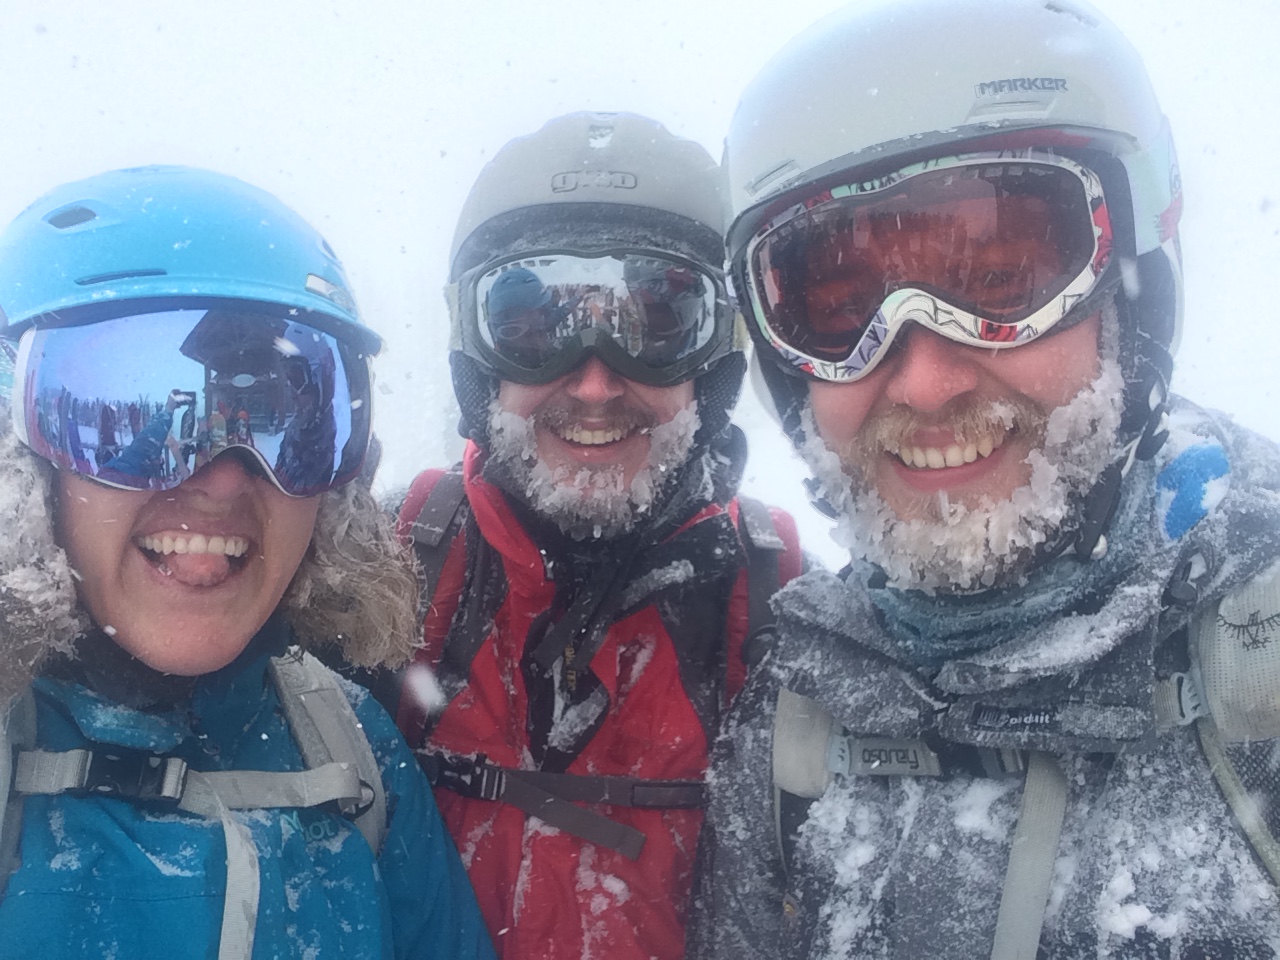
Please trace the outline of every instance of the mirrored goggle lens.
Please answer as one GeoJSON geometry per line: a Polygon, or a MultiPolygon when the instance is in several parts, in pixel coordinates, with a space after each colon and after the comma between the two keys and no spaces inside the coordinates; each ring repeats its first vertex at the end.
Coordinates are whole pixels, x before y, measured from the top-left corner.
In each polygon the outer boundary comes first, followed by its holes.
{"type": "Polygon", "coordinates": [[[690,357],[713,340],[716,325],[717,285],[710,275],[685,262],[636,254],[612,254],[598,257],[551,255],[503,263],[480,276],[475,289],[479,331],[482,341],[500,357],[524,369],[537,370],[569,348],[577,348],[585,330],[602,330],[632,358],[656,370],[690,357]]]}
{"type": "Polygon", "coordinates": [[[1034,162],[983,161],[925,170],[864,194],[859,187],[837,188],[760,235],[749,254],[754,296],[772,333],[786,346],[819,360],[840,360],[848,357],[888,295],[902,288],[918,288],[951,306],[999,326],[1015,325],[1051,303],[1086,270],[1100,271],[1110,250],[1110,227],[1100,186],[1080,169],[1034,162]]]}
{"type": "Polygon", "coordinates": [[[29,446],[61,468],[126,489],[169,490],[215,456],[234,447],[252,454],[286,494],[307,497],[346,483],[357,474],[369,439],[368,365],[355,348],[270,306],[240,305],[207,309],[179,309],[126,316],[78,326],[27,330],[21,341],[15,374],[15,416],[29,446]]]}

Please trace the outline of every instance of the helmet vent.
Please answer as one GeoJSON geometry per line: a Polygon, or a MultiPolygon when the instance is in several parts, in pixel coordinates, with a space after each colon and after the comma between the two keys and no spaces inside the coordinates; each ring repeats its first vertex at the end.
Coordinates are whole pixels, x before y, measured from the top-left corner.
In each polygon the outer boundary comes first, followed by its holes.
{"type": "Polygon", "coordinates": [[[85,286],[112,281],[125,279],[164,276],[168,272],[163,269],[143,269],[141,270],[123,271],[97,275],[81,278],[75,281],[78,285],[85,286]]]}
{"type": "Polygon", "coordinates": [[[46,218],[46,222],[55,228],[61,230],[70,228],[97,219],[97,213],[89,208],[79,205],[60,210],[46,218]]]}

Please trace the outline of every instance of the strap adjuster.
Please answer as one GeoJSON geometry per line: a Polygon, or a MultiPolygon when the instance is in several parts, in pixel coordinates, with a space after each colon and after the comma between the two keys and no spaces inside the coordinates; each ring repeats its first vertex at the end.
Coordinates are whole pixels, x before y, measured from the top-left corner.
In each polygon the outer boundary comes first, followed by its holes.
{"type": "Polygon", "coordinates": [[[501,768],[488,764],[486,755],[479,754],[472,758],[449,756],[423,751],[419,756],[431,784],[445,787],[463,796],[475,799],[494,800],[501,799],[505,788],[505,773],[501,768]]]}
{"type": "Polygon", "coordinates": [[[176,806],[183,796],[187,773],[187,764],[181,758],[151,754],[144,751],[95,749],[92,753],[80,792],[101,796],[111,796],[144,801],[160,802],[176,806]]]}

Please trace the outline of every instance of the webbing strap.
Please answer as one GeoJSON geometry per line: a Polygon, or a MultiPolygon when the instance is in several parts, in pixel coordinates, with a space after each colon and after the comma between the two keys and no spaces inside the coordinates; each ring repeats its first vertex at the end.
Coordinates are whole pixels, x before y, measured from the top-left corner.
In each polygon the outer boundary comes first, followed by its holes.
{"type": "Polygon", "coordinates": [[[252,955],[260,891],[260,880],[256,848],[246,827],[235,820],[227,806],[220,798],[215,784],[206,779],[207,775],[192,770],[187,776],[187,787],[183,797],[182,808],[198,815],[219,820],[224,834],[227,862],[226,889],[217,960],[249,960],[252,955]]]}
{"type": "MultiPolygon", "coordinates": [[[[319,767],[294,772],[229,770],[203,773],[200,777],[229,809],[262,809],[280,807],[308,808],[336,802],[344,806],[361,803],[363,788],[358,771],[350,764],[332,762],[319,767]]],[[[187,800],[192,793],[188,790],[178,808],[195,813],[204,812],[190,807],[187,800]]]]}
{"type": "Polygon", "coordinates": [[[26,691],[7,704],[0,704],[0,895],[5,890],[9,876],[18,867],[18,851],[23,797],[14,790],[14,751],[33,746],[35,738],[35,703],[30,691],[26,691]]]}
{"type": "Polygon", "coordinates": [[[46,751],[22,751],[17,754],[12,788],[20,794],[55,794],[70,790],[84,789],[93,755],[93,750],[82,748],[60,752],[46,751]]]}
{"type": "Polygon", "coordinates": [[[1030,754],[1018,823],[1012,843],[997,920],[991,960],[1035,960],[1040,939],[1065,812],[1068,782],[1057,762],[1047,754],[1037,751],[1030,754]]]}
{"type": "Polygon", "coordinates": [[[779,556],[787,546],[778,534],[768,507],[760,501],[740,495],[738,499],[740,524],[747,553],[748,605],[747,641],[774,622],[774,618],[769,600],[779,588],[779,556]]]}
{"type": "MultiPolygon", "coordinates": [[[[464,477],[459,469],[452,469],[441,474],[428,495],[418,515],[412,522],[409,532],[414,542],[434,551],[444,539],[465,497],[464,477]]],[[[438,568],[432,576],[429,570],[425,581],[433,586],[439,574],[438,568]]],[[[440,563],[444,564],[442,551],[440,563]]]]}
{"type": "Polygon", "coordinates": [[[1257,855],[1275,882],[1280,886],[1280,845],[1267,825],[1256,800],[1242,783],[1225,751],[1219,731],[1211,717],[1205,716],[1197,721],[1196,726],[1202,748],[1211,770],[1238,822],[1257,855]]]}
{"type": "Polygon", "coordinates": [[[331,672],[310,654],[296,654],[271,658],[269,669],[280,696],[281,705],[290,729],[309,768],[322,768],[332,762],[352,767],[366,790],[364,800],[341,802],[344,813],[355,816],[354,822],[376,855],[380,850],[386,826],[386,801],[380,771],[358,719],[331,672]]]}
{"type": "Polygon", "coordinates": [[[645,843],[645,835],[638,830],[572,804],[519,777],[504,774],[504,782],[499,798],[504,801],[556,828],[577,837],[618,852],[632,860],[638,859],[645,843]]]}

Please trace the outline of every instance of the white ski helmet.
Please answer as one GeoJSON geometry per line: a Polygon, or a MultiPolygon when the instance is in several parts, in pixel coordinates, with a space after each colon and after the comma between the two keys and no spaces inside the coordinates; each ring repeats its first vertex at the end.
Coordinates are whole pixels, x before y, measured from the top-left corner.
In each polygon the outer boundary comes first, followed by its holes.
{"type": "MultiPolygon", "coordinates": [[[[1169,129],[1139,55],[1118,29],[1090,4],[1076,0],[862,0],[818,21],[786,45],[751,82],[741,97],[727,136],[723,163],[729,212],[727,248],[735,288],[743,298],[751,296],[746,250],[755,233],[775,215],[833,185],[880,176],[920,161],[988,149],[1037,148],[1069,157],[1099,175],[1115,232],[1112,284],[1121,319],[1121,363],[1127,384],[1118,458],[1087,499],[1073,546],[1080,555],[1094,555],[1118,501],[1122,480],[1134,458],[1150,457],[1165,439],[1164,410],[1181,316],[1181,269],[1177,230],[1182,201],[1180,177],[1169,129]]],[[[750,303],[743,303],[759,369],[782,425],[794,442],[801,443],[800,413],[808,388],[795,369],[767,344],[750,303]]],[[[1076,309],[1097,310],[1096,298],[1076,309]]]]}

